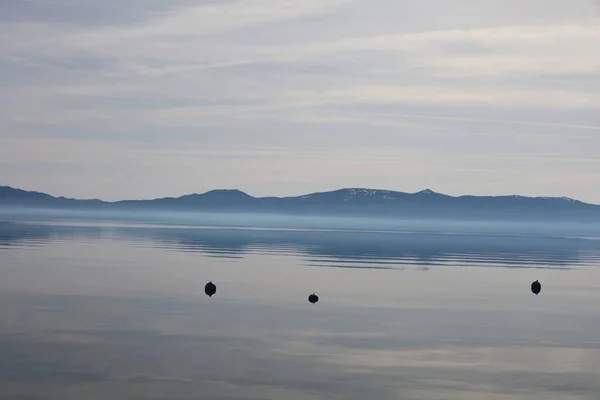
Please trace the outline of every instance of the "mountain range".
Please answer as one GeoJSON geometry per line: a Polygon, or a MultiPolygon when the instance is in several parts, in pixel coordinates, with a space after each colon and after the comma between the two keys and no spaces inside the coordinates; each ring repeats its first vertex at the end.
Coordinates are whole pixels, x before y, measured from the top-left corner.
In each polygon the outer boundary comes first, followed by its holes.
{"type": "Polygon", "coordinates": [[[318,215],[343,215],[416,217],[420,218],[433,217],[446,217],[475,218],[484,217],[553,218],[600,219],[600,205],[595,205],[564,197],[530,197],[514,195],[502,196],[450,196],[427,189],[414,193],[374,189],[351,188],[315,193],[292,197],[254,197],[236,189],[214,190],[199,194],[190,194],[177,197],[168,197],[149,200],[127,200],[111,202],[94,199],[86,200],[56,197],[43,193],[13,188],[9,186],[0,186],[0,205],[38,208],[130,210],[167,210],[209,212],[249,212],[318,215]]]}

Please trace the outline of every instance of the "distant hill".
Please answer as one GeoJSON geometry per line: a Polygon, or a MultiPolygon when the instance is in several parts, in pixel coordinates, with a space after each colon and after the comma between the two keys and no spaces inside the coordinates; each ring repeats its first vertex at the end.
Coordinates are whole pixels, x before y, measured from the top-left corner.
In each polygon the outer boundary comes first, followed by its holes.
{"type": "Polygon", "coordinates": [[[26,191],[21,189],[13,188],[9,186],[0,186],[0,205],[42,206],[54,207],[58,206],[63,207],[101,207],[109,203],[99,200],[87,200],[71,199],[63,197],[55,197],[48,194],[34,191],[26,191]]]}
{"type": "Polygon", "coordinates": [[[110,202],[99,200],[84,200],[56,197],[43,193],[12,188],[8,186],[0,186],[0,205],[29,207],[128,210],[167,210],[276,213],[314,215],[344,215],[404,217],[424,218],[433,217],[455,218],[506,217],[531,218],[557,218],[600,219],[600,206],[586,203],[566,197],[528,197],[515,195],[501,196],[450,196],[427,189],[416,193],[411,193],[374,189],[350,188],[291,197],[254,197],[238,190],[213,190],[205,193],[155,199],[151,200],[129,200],[110,202]]]}

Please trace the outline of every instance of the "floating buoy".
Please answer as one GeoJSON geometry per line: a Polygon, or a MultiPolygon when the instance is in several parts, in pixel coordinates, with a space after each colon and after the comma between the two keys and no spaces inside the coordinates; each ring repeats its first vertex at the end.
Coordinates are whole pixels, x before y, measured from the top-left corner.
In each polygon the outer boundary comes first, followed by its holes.
{"type": "Polygon", "coordinates": [[[310,303],[314,304],[319,301],[319,297],[314,293],[310,295],[309,294],[308,300],[310,303]]]}
{"type": "Polygon", "coordinates": [[[205,293],[210,297],[212,297],[216,292],[216,286],[214,283],[210,282],[208,282],[205,286],[205,293]]]}
{"type": "Polygon", "coordinates": [[[536,295],[538,295],[541,291],[541,284],[537,280],[531,284],[531,291],[536,295]]]}

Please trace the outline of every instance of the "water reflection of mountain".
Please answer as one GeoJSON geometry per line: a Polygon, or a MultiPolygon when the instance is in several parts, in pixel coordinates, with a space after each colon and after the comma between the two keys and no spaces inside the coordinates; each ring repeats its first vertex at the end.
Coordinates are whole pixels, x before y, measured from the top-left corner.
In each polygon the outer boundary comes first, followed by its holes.
{"type": "Polygon", "coordinates": [[[2,221],[0,221],[0,249],[19,245],[24,243],[28,243],[32,245],[36,242],[43,242],[48,240],[52,234],[52,230],[50,227],[40,226],[28,226],[2,221]]]}
{"type": "Polygon", "coordinates": [[[208,256],[233,258],[253,254],[294,254],[303,257],[308,265],[319,266],[334,266],[350,268],[390,268],[397,269],[410,266],[462,265],[473,266],[568,268],[598,260],[600,256],[598,241],[576,238],[509,236],[488,236],[436,234],[304,231],[272,230],[208,229],[163,228],[119,228],[117,235],[127,237],[149,237],[158,247],[183,251],[199,252],[208,256]]]}
{"type": "Polygon", "coordinates": [[[94,240],[100,238],[103,232],[101,227],[87,226],[59,226],[40,224],[29,224],[14,222],[0,221],[0,249],[12,247],[29,247],[42,245],[51,242],[71,240],[94,240]]]}
{"type": "Polygon", "coordinates": [[[597,239],[520,236],[488,236],[447,234],[383,233],[374,232],[224,229],[161,227],[136,227],[43,225],[0,222],[0,249],[18,246],[37,246],[50,242],[76,240],[82,241],[107,240],[125,240],[131,243],[177,251],[198,252],[205,256],[221,258],[240,258],[253,254],[267,254],[290,255],[301,257],[306,265],[325,267],[398,269],[413,267],[425,267],[449,265],[524,268],[569,268],[600,262],[600,250],[597,239]]]}

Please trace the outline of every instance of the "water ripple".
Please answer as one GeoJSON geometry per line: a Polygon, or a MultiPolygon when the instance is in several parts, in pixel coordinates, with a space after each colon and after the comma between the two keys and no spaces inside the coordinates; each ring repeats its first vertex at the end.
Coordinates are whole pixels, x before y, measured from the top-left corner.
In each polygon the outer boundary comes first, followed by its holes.
{"type": "Polygon", "coordinates": [[[154,226],[135,226],[23,224],[11,222],[0,224],[0,248],[2,252],[40,247],[52,243],[63,243],[75,241],[82,243],[95,243],[100,241],[118,242],[120,246],[130,246],[196,254],[212,258],[235,260],[257,255],[300,258],[305,266],[318,267],[388,269],[399,269],[418,267],[462,266],[466,267],[571,269],[600,264],[600,247],[594,238],[577,237],[498,235],[478,235],[386,232],[282,230],[215,228],[187,228],[154,226]]]}

